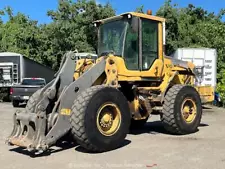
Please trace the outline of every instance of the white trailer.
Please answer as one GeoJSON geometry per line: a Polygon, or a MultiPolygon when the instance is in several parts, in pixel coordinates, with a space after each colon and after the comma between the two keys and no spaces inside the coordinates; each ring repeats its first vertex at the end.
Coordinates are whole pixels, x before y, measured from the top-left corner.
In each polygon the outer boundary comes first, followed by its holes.
{"type": "Polygon", "coordinates": [[[189,61],[195,64],[196,68],[198,68],[198,70],[202,70],[199,72],[201,72],[198,76],[199,81],[198,81],[196,85],[201,86],[211,86],[215,88],[216,88],[217,80],[217,53],[216,49],[204,48],[178,48],[171,57],[182,60],[187,61],[189,61]]]}

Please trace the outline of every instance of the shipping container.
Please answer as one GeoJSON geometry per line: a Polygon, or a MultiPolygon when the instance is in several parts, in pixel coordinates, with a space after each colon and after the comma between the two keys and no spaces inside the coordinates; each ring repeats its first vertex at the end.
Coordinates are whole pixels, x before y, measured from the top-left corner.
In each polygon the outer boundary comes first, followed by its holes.
{"type": "Polygon", "coordinates": [[[198,76],[199,81],[195,83],[197,84],[195,85],[202,86],[209,86],[216,87],[217,81],[217,77],[216,79],[217,73],[217,53],[216,49],[204,48],[178,48],[171,56],[171,57],[182,60],[187,61],[189,61],[195,64],[196,68],[201,72],[198,76]]]}

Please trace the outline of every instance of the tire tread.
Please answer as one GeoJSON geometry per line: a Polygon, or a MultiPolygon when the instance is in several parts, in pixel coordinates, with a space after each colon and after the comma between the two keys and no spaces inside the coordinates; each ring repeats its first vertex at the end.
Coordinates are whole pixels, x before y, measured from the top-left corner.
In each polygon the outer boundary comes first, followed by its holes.
{"type": "Polygon", "coordinates": [[[27,112],[33,113],[38,100],[39,100],[41,89],[40,89],[36,91],[29,99],[27,103],[26,108],[25,108],[27,112]]]}
{"type": "Polygon", "coordinates": [[[83,113],[85,110],[85,108],[89,102],[91,98],[94,94],[106,86],[93,86],[85,91],[75,99],[74,103],[72,107],[72,112],[70,120],[71,126],[71,131],[74,137],[79,144],[86,149],[92,151],[94,151],[101,152],[105,150],[101,149],[100,149],[95,146],[89,142],[88,138],[85,132],[85,128],[84,123],[85,113],[83,113]]]}
{"type": "Polygon", "coordinates": [[[178,93],[184,86],[185,85],[173,85],[168,91],[164,99],[163,110],[162,122],[164,126],[165,129],[169,132],[173,134],[182,134],[182,132],[176,123],[174,115],[174,105],[176,97],[178,93]]]}

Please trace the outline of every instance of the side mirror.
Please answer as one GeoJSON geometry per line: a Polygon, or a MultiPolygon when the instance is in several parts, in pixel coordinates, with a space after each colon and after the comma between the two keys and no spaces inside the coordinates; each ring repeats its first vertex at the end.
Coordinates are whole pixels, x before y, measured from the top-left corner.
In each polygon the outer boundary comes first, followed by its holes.
{"type": "Polygon", "coordinates": [[[131,27],[133,31],[133,32],[137,33],[139,29],[139,18],[137,17],[132,17],[131,23],[131,27]]]}

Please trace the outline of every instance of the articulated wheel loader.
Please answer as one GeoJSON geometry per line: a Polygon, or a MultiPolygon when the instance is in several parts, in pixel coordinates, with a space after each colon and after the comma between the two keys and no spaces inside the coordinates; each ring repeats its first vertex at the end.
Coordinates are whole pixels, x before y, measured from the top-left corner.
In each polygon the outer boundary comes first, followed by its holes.
{"type": "Polygon", "coordinates": [[[189,134],[197,131],[202,117],[202,104],[213,100],[214,89],[212,87],[200,86],[195,85],[198,79],[196,75],[198,71],[193,63],[174,59],[164,55],[165,37],[165,19],[151,15],[150,13],[145,14],[130,12],[113,17],[101,20],[95,21],[94,24],[98,30],[98,59],[85,58],[76,60],[77,54],[71,51],[66,53],[63,58],[60,67],[53,80],[44,87],[32,95],[27,104],[24,110],[16,111],[13,117],[14,121],[14,126],[11,134],[7,139],[8,144],[26,148],[28,151],[37,152],[43,152],[47,150],[63,137],[68,134],[81,146],[91,152],[104,152],[118,148],[123,142],[129,132],[131,127],[138,127],[145,124],[152,114],[156,114],[160,115],[162,123],[167,131],[173,134],[189,134]]]}

